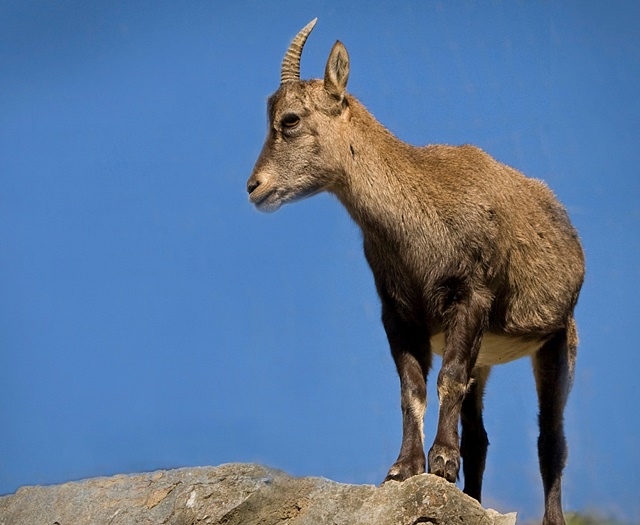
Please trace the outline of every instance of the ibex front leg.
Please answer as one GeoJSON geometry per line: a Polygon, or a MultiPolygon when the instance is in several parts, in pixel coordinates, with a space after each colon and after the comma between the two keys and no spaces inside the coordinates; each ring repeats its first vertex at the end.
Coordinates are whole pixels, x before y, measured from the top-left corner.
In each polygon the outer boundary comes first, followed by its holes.
{"type": "Polygon", "coordinates": [[[437,434],[428,456],[429,472],[444,478],[454,483],[458,475],[460,464],[460,449],[458,427],[462,405],[471,383],[472,373],[480,347],[483,327],[485,323],[487,308],[485,303],[479,295],[473,293],[458,299],[451,308],[445,331],[445,344],[442,365],[438,378],[438,391],[440,406],[437,434]]]}
{"type": "Polygon", "coordinates": [[[398,314],[389,308],[383,307],[383,321],[393,356],[401,382],[401,402],[403,425],[403,433],[401,449],[397,460],[390,469],[383,483],[390,480],[403,481],[411,477],[425,472],[426,462],[424,450],[424,438],[423,429],[426,406],[426,378],[431,362],[428,335],[424,327],[402,320],[398,314]]]}

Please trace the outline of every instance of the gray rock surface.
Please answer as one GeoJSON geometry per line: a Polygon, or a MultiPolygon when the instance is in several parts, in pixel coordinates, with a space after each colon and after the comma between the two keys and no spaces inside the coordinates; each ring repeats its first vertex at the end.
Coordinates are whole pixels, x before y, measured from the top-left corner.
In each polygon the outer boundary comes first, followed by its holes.
{"type": "Polygon", "coordinates": [[[516,522],[515,513],[504,515],[483,508],[453,485],[438,477],[426,474],[409,479],[403,483],[391,482],[382,486],[341,484],[322,478],[294,478],[280,471],[252,464],[226,464],[218,467],[187,468],[142,474],[97,478],[51,486],[22,487],[13,495],[0,497],[0,525],[198,525],[203,524],[248,525],[389,525],[444,524],[509,525],[516,522]]]}

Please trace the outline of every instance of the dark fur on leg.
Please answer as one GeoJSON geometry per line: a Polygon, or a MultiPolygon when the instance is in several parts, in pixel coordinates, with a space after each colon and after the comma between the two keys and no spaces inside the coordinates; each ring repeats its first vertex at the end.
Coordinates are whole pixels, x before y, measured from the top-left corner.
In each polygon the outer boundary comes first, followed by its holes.
{"type": "Polygon", "coordinates": [[[401,449],[397,460],[391,467],[383,483],[391,480],[402,481],[426,471],[426,458],[424,452],[423,424],[427,398],[426,391],[426,379],[431,363],[431,356],[427,332],[423,327],[402,319],[392,307],[386,305],[383,309],[383,321],[401,384],[401,402],[403,425],[403,435],[401,449]]]}
{"type": "Polygon", "coordinates": [[[458,287],[451,303],[448,308],[445,341],[442,366],[438,378],[438,392],[440,400],[440,409],[437,433],[428,457],[429,471],[454,483],[457,478],[460,464],[460,449],[458,427],[463,402],[471,386],[472,373],[477,359],[490,302],[487,295],[462,283],[458,287]]]}
{"type": "Polygon", "coordinates": [[[482,481],[486,460],[487,451],[489,443],[483,422],[482,414],[483,410],[483,397],[486,384],[490,371],[489,367],[474,370],[472,384],[462,404],[461,419],[462,432],[461,443],[461,453],[464,476],[464,493],[481,502],[482,481]]]}
{"type": "Polygon", "coordinates": [[[571,386],[577,346],[577,338],[574,321],[570,319],[567,328],[556,333],[546,342],[533,358],[533,365],[539,401],[539,421],[540,433],[538,441],[538,448],[540,467],[545,497],[545,511],[543,525],[564,525],[561,496],[561,484],[562,474],[567,458],[567,446],[565,437],[563,412],[571,386]]]}

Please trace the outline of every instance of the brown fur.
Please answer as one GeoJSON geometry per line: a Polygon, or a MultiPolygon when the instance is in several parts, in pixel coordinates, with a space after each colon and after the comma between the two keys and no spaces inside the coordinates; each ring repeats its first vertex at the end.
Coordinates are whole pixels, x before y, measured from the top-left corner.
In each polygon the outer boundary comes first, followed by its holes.
{"type": "Polygon", "coordinates": [[[438,378],[440,409],[437,435],[428,456],[429,471],[455,482],[463,456],[466,492],[479,500],[488,441],[482,422],[482,398],[490,367],[475,367],[479,354],[486,351],[491,364],[503,361],[485,342],[503,340],[517,346],[509,359],[532,352],[540,404],[540,429],[539,453],[545,493],[545,524],[563,523],[559,486],[566,455],[562,416],[571,381],[577,343],[573,312],[583,279],[584,261],[579,239],[563,207],[544,183],[527,177],[471,145],[412,147],[393,136],[353,97],[345,92],[350,67],[346,48],[338,41],[328,59],[324,80],[284,82],[268,102],[269,133],[247,185],[251,201],[261,210],[274,211],[281,205],[325,190],[336,195],[362,230],[366,258],[372,270],[382,305],[382,318],[401,381],[403,420],[403,439],[400,454],[385,480],[402,480],[425,471],[427,460],[423,450],[422,419],[434,336],[444,333],[443,362],[438,378]],[[462,448],[458,434],[458,421],[462,420],[462,448]]]}

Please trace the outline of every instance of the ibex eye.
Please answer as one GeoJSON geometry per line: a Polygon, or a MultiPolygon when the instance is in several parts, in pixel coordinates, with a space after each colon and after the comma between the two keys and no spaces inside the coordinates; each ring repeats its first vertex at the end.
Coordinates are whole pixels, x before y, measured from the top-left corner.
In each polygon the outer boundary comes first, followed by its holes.
{"type": "Polygon", "coordinates": [[[300,121],[300,118],[296,115],[291,113],[289,114],[285,114],[282,119],[281,122],[283,126],[283,127],[290,128],[297,126],[300,121]]]}

